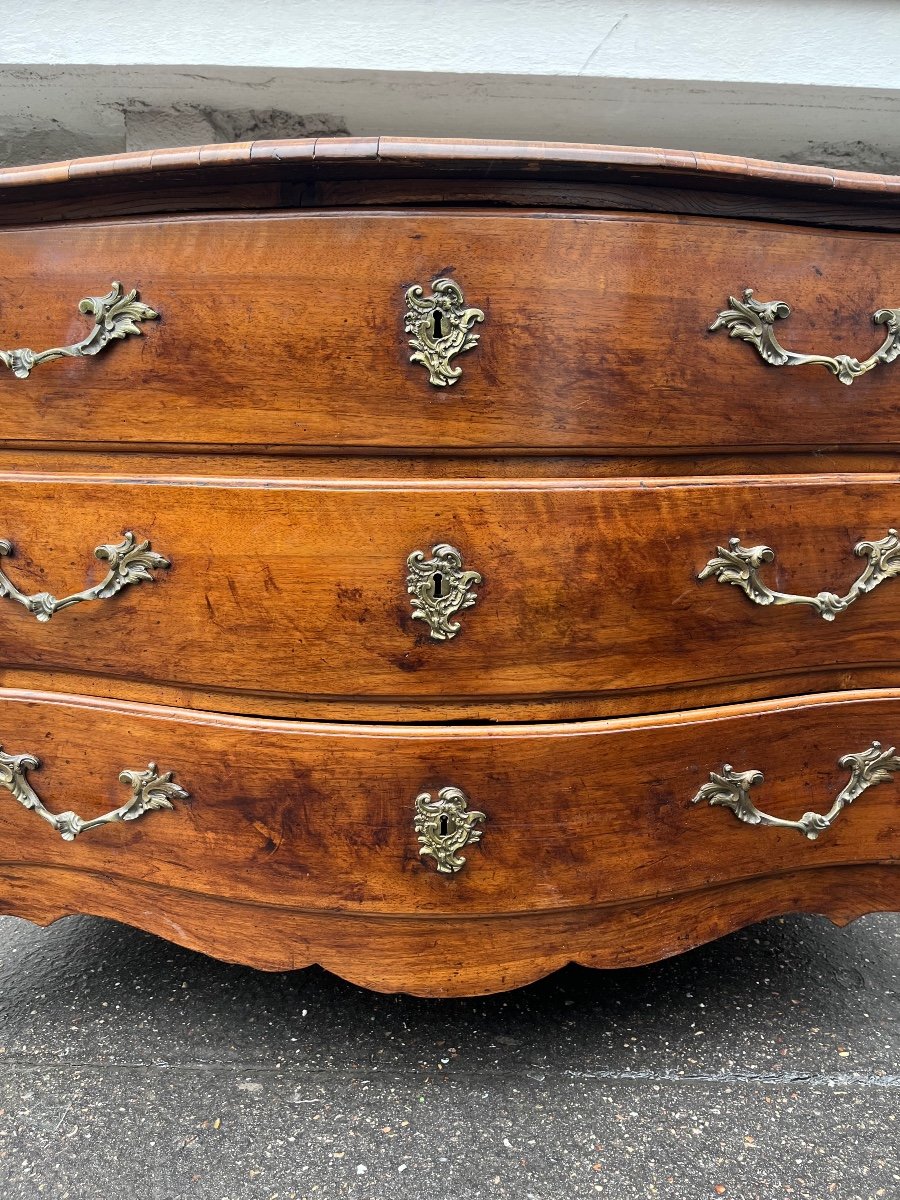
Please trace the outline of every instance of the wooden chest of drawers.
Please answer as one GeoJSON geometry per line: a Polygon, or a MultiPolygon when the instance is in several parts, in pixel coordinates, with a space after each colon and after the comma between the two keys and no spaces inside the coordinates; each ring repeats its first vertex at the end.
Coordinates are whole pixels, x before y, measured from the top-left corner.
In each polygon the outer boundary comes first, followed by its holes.
{"type": "Polygon", "coordinates": [[[341,139],[166,151],[0,171],[0,910],[44,923],[77,911],[113,917],[220,957],[274,970],[317,962],[365,986],[430,995],[470,995],[520,985],[573,960],[601,967],[651,962],[778,912],[815,910],[838,922],[900,905],[900,657],[900,478],[900,180],[653,150],[341,139]]]}

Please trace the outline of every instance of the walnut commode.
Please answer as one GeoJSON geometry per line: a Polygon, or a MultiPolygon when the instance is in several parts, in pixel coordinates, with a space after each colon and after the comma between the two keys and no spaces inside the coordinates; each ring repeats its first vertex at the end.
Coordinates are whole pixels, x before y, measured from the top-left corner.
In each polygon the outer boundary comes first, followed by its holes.
{"type": "Polygon", "coordinates": [[[812,910],[843,924],[864,912],[900,909],[900,477],[900,179],[655,150],[380,138],[270,142],[161,151],[0,171],[0,649],[0,910],[44,923],[76,911],[115,918],[224,959],[276,970],[318,963],[371,989],[468,996],[522,985],[572,960],[602,968],[652,962],[776,913],[812,910]]]}

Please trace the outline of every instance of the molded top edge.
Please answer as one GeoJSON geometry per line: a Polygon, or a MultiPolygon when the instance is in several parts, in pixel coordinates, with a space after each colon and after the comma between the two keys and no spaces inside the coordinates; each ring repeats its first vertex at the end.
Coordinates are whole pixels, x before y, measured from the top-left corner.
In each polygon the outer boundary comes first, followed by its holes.
{"type": "Polygon", "coordinates": [[[82,196],[90,181],[103,179],[98,195],[114,181],[151,191],[156,186],[189,188],[208,183],[247,182],[257,179],[294,181],[350,175],[372,178],[398,176],[532,179],[638,183],[817,198],[826,193],[838,202],[891,204],[900,193],[900,177],[669,149],[544,142],[404,138],[386,137],[284,139],[141,151],[46,164],[0,168],[0,201],[12,201],[23,186],[61,198],[75,189],[82,196]]]}

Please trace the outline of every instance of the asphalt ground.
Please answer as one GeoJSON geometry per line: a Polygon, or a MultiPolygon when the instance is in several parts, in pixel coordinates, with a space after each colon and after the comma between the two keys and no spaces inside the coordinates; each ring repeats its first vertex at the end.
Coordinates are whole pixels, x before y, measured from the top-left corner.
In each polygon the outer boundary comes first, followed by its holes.
{"type": "Polygon", "coordinates": [[[366,993],[318,969],[271,975],[216,962],[123,926],[94,918],[69,918],[44,931],[13,918],[0,918],[0,1199],[5,1200],[239,1200],[485,1198],[556,1200],[579,1197],[757,1200],[899,1200],[900,1186],[900,916],[876,914],[840,931],[822,918],[796,916],[769,921],[673,960],[638,969],[601,973],[572,967],[521,991],[472,1000],[434,1001],[366,993]]]}

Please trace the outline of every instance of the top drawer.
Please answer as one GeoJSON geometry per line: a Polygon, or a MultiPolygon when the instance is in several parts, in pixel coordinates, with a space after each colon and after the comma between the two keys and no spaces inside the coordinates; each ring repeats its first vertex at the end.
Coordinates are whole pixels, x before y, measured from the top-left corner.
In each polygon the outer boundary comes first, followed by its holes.
{"type": "MultiPolygon", "coordinates": [[[[77,304],[119,280],[161,315],[94,356],[41,362],[26,379],[0,370],[5,442],[28,442],[320,448],[337,447],[590,451],[900,445],[900,363],[883,363],[857,378],[854,362],[872,355],[890,332],[890,324],[872,325],[875,311],[900,309],[900,243],[890,235],[815,231],[750,222],[633,215],[455,212],[339,212],[115,221],[8,230],[0,233],[0,348],[41,350],[78,342],[92,326],[77,304]],[[406,292],[418,283],[427,297],[440,277],[456,281],[467,305],[483,311],[478,344],[451,360],[462,372],[451,386],[436,386],[421,363],[410,361],[406,292]],[[774,366],[755,347],[708,328],[750,286],[758,301],[785,301],[793,313],[774,307],[758,318],[762,346],[777,360],[778,345],[827,358],[854,385],[848,389],[822,362],[774,366]]],[[[446,312],[437,333],[453,332],[446,312]]],[[[754,314],[738,319],[753,334],[754,314]]]]}

